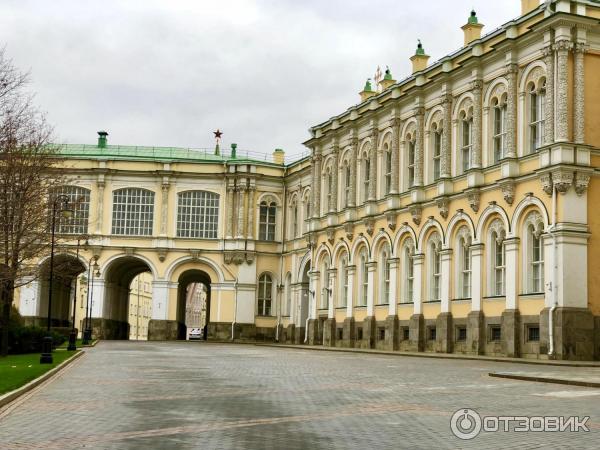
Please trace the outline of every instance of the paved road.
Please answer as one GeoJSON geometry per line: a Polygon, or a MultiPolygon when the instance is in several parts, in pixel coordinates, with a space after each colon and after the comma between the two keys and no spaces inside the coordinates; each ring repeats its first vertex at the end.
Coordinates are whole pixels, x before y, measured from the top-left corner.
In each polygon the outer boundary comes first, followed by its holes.
{"type": "MultiPolygon", "coordinates": [[[[600,389],[595,389],[489,378],[489,371],[528,371],[528,366],[515,364],[324,352],[251,346],[196,343],[151,343],[122,341],[101,343],[58,377],[13,408],[0,413],[0,448],[17,449],[43,448],[48,449],[88,448],[111,449],[208,449],[425,448],[535,448],[544,447],[597,448],[600,435],[600,389]],[[483,415],[564,415],[591,416],[589,433],[524,433],[510,432],[482,433],[472,441],[462,441],[452,435],[449,426],[451,416],[458,408],[473,408],[483,415]]],[[[531,366],[531,371],[540,372],[540,366],[531,366]]]]}

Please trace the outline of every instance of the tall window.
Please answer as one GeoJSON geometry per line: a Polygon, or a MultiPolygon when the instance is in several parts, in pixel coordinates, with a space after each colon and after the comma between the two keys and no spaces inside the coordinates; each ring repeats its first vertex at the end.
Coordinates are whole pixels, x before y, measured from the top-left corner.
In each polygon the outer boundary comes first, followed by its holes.
{"type": "Polygon", "coordinates": [[[544,278],[544,270],[543,251],[541,233],[541,229],[536,229],[532,223],[528,227],[528,233],[529,273],[529,287],[528,291],[531,293],[536,293],[543,292],[544,278]]]}
{"type": "Polygon", "coordinates": [[[406,245],[404,249],[403,255],[404,277],[404,302],[409,303],[413,303],[413,294],[414,272],[413,251],[411,245],[406,245]]]}
{"type": "Polygon", "coordinates": [[[351,172],[349,162],[347,161],[344,166],[344,207],[348,207],[350,203],[351,189],[351,172]]]}
{"type": "Polygon", "coordinates": [[[125,188],[113,191],[113,203],[112,234],[119,235],[134,235],[147,236],[152,234],[154,207],[154,192],[145,189],[137,188],[125,188]]]}
{"type": "Polygon", "coordinates": [[[264,201],[260,203],[259,226],[259,240],[270,241],[274,241],[275,239],[276,209],[276,205],[273,201],[269,204],[264,201]]]}
{"type": "Polygon", "coordinates": [[[206,238],[213,239],[217,238],[218,226],[219,204],[219,195],[215,193],[204,191],[187,191],[178,194],[177,225],[177,236],[189,238],[206,238]]]}
{"type": "Polygon", "coordinates": [[[387,143],[386,143],[384,147],[384,166],[385,180],[384,191],[386,195],[391,192],[392,182],[392,154],[387,143]]]}
{"type": "Polygon", "coordinates": [[[265,316],[270,316],[272,311],[272,277],[268,274],[262,274],[259,279],[258,294],[258,315],[265,316]]]}
{"type": "Polygon", "coordinates": [[[507,108],[505,99],[499,101],[496,97],[493,102],[493,135],[494,163],[497,163],[504,157],[506,144],[506,114],[507,108]]]}
{"type": "Polygon", "coordinates": [[[296,238],[298,235],[298,205],[296,201],[294,201],[292,208],[292,238],[296,238]]]}
{"type": "Polygon", "coordinates": [[[380,287],[379,304],[386,304],[389,302],[390,288],[390,260],[389,256],[390,254],[389,249],[387,245],[385,245],[382,250],[380,254],[379,266],[380,276],[380,287]]]}
{"type": "Polygon", "coordinates": [[[370,160],[366,152],[363,157],[363,183],[362,198],[363,202],[367,202],[369,193],[370,173],[370,160]]]}
{"type": "Polygon", "coordinates": [[[543,144],[544,125],[545,111],[544,113],[545,95],[545,82],[541,89],[536,89],[536,85],[532,84],[530,85],[529,98],[529,123],[530,145],[530,153],[536,152],[543,144]]]}
{"type": "Polygon", "coordinates": [[[333,195],[334,189],[333,176],[332,172],[333,168],[329,168],[327,172],[327,204],[325,210],[328,211],[330,210],[331,203],[333,195]]]}
{"type": "Polygon", "coordinates": [[[441,152],[442,132],[438,128],[437,124],[434,124],[433,129],[433,181],[437,181],[440,177],[441,169],[441,152]]]}
{"type": "Polygon", "coordinates": [[[311,217],[311,215],[310,194],[308,194],[304,197],[303,204],[304,204],[305,226],[304,225],[305,232],[309,231],[309,221],[311,217]]]}
{"type": "Polygon", "coordinates": [[[492,275],[493,289],[493,295],[500,296],[505,294],[505,253],[503,237],[496,232],[492,232],[492,251],[493,271],[492,275]]]}
{"type": "Polygon", "coordinates": [[[441,298],[441,263],[440,242],[431,242],[430,247],[430,253],[431,257],[430,262],[431,283],[430,288],[430,301],[439,301],[441,298]]]}
{"type": "Polygon", "coordinates": [[[408,162],[407,166],[408,176],[407,180],[409,189],[414,186],[415,178],[415,169],[416,151],[416,147],[415,149],[416,144],[415,139],[408,134],[408,162]]]}
{"type": "Polygon", "coordinates": [[[465,173],[470,167],[470,158],[472,147],[472,132],[473,120],[471,114],[463,112],[461,116],[460,127],[461,125],[461,165],[462,173],[465,173]]]}
{"type": "Polygon", "coordinates": [[[322,283],[321,286],[321,304],[320,309],[327,309],[329,306],[329,281],[330,283],[329,274],[329,266],[327,262],[324,262],[322,267],[321,276],[322,283]]]}
{"type": "Polygon", "coordinates": [[[459,253],[458,258],[458,278],[459,276],[458,295],[459,298],[471,298],[471,261],[470,242],[470,238],[465,237],[461,237],[458,242],[458,249],[459,253]]]}
{"type": "Polygon", "coordinates": [[[360,289],[359,306],[367,306],[368,288],[368,260],[365,248],[360,252],[360,289]]]}
{"type": "Polygon", "coordinates": [[[68,196],[69,206],[74,212],[72,217],[67,221],[57,221],[57,226],[56,231],[60,234],[86,234],[88,231],[90,196],[90,190],[77,186],[61,186],[52,190],[50,194],[50,202],[54,201],[58,195],[63,195],[68,196]]]}
{"type": "Polygon", "coordinates": [[[341,288],[339,304],[340,307],[344,307],[347,305],[348,291],[348,260],[345,254],[341,259],[340,282],[341,288]]]}

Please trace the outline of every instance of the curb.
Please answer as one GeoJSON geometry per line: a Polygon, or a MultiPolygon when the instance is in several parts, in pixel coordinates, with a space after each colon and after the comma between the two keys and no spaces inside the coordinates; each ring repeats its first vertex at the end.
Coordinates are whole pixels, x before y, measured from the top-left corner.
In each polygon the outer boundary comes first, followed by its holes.
{"type": "Polygon", "coordinates": [[[14,390],[0,396],[0,408],[1,408],[9,404],[23,395],[31,391],[45,381],[56,375],[71,363],[84,355],[84,351],[78,351],[78,352],[52,369],[37,378],[22,386],[14,390]]]}
{"type": "Polygon", "coordinates": [[[255,345],[260,346],[301,350],[325,351],[347,353],[356,353],[380,355],[391,356],[424,358],[452,360],[463,360],[487,362],[494,362],[552,366],[567,367],[577,367],[600,368],[600,364],[594,363],[560,361],[544,360],[532,360],[517,358],[505,358],[478,356],[430,353],[425,352],[421,353],[414,353],[394,351],[388,351],[365,349],[350,349],[335,347],[307,346],[303,346],[280,344],[269,344],[255,343],[255,345]]]}
{"type": "Polygon", "coordinates": [[[530,376],[517,374],[490,372],[488,375],[492,377],[525,381],[547,383],[568,385],[585,387],[594,388],[600,388],[600,382],[589,382],[577,380],[554,378],[546,377],[530,376]]]}

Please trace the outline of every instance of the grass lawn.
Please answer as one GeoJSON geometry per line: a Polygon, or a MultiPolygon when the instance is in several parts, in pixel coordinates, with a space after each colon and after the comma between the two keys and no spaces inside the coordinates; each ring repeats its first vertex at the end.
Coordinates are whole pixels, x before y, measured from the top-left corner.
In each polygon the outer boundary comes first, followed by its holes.
{"type": "Polygon", "coordinates": [[[0,357],[0,395],[18,388],[35,379],[64,361],[75,353],[60,349],[53,352],[53,364],[39,364],[40,354],[36,353],[17,355],[10,355],[4,358],[0,357]]]}

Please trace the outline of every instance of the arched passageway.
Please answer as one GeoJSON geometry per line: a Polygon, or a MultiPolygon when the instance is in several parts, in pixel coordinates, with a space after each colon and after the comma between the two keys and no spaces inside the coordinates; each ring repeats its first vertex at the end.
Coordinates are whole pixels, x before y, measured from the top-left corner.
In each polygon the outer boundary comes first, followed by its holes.
{"type": "MultiPolygon", "coordinates": [[[[145,272],[151,272],[150,268],[146,262],[134,256],[125,256],[114,261],[107,267],[104,276],[104,295],[102,313],[102,318],[93,318],[93,335],[105,339],[130,339],[130,308],[132,283],[137,276],[145,272]]],[[[137,284],[133,289],[138,289],[137,284]]]]}
{"type": "Polygon", "coordinates": [[[202,328],[202,338],[206,341],[210,315],[211,281],[210,277],[206,272],[196,269],[191,269],[183,272],[178,279],[177,305],[178,339],[188,339],[188,329],[198,328],[202,328]]]}
{"type": "Polygon", "coordinates": [[[310,261],[308,261],[303,269],[300,281],[300,290],[297,308],[297,330],[295,340],[299,344],[304,342],[306,334],[306,324],[309,317],[309,297],[310,293],[309,288],[309,281],[310,261]]]}
{"type": "Polygon", "coordinates": [[[73,297],[75,295],[75,281],[78,276],[85,272],[86,268],[84,264],[73,255],[65,254],[59,254],[54,256],[54,263],[52,281],[50,283],[50,258],[46,259],[42,264],[40,268],[39,279],[39,306],[36,317],[33,318],[33,322],[37,325],[43,326],[47,325],[49,294],[50,285],[52,290],[51,313],[51,326],[56,327],[66,327],[71,325],[73,309],[73,297]]]}

